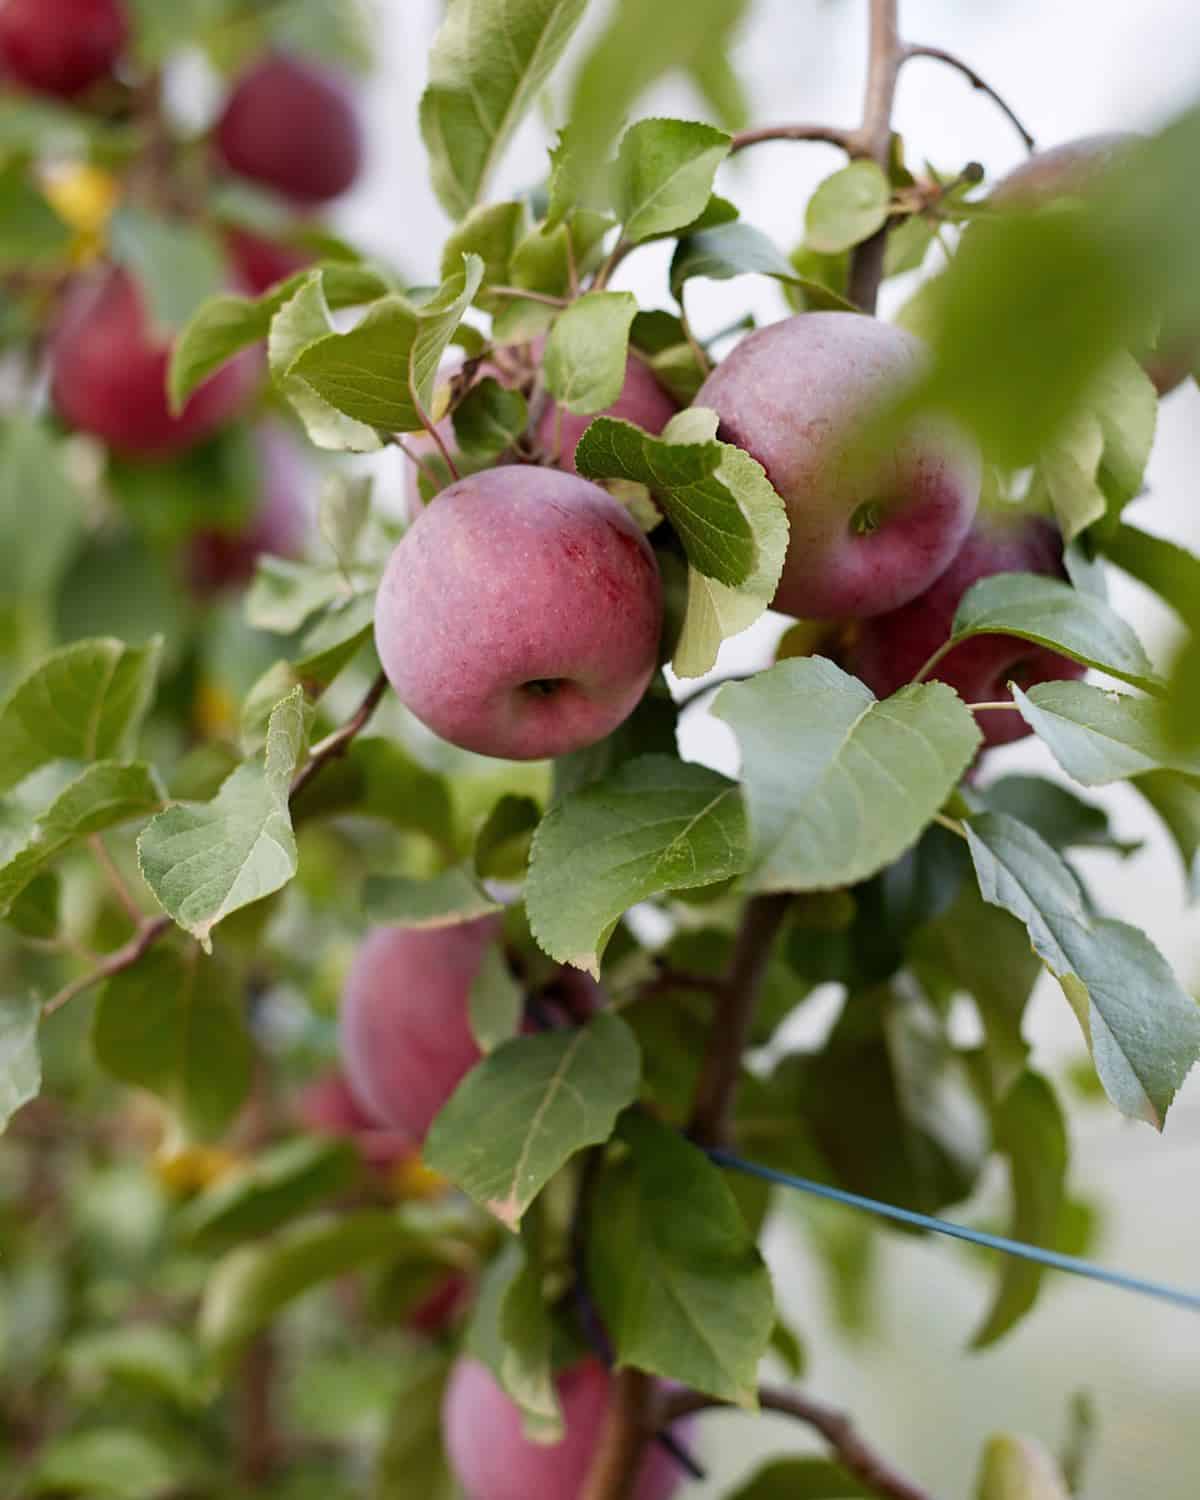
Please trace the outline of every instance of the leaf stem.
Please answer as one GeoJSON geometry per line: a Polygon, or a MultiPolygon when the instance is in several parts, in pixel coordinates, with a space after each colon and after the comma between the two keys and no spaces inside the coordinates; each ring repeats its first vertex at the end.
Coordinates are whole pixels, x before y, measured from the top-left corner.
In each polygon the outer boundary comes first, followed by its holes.
{"type": "Polygon", "coordinates": [[[1010,699],[1001,701],[974,703],[966,705],[972,713],[987,711],[1019,711],[1019,705],[1010,699]]]}
{"type": "Polygon", "coordinates": [[[934,814],[933,821],[944,828],[965,840],[967,836],[960,822],[939,812],[934,814]]]}
{"type": "MultiPolygon", "coordinates": [[[[862,125],[855,138],[853,155],[861,159],[873,160],[886,173],[889,166],[891,146],[891,118],[900,68],[905,49],[900,39],[898,21],[898,0],[869,0],[869,44],[868,73],[862,125]]],[[[888,230],[886,223],[878,232],[857,246],[852,254],[848,285],[849,299],[867,314],[874,314],[883,273],[888,230]]]]}
{"type": "MultiPolygon", "coordinates": [[[[904,1475],[860,1434],[846,1413],[794,1390],[765,1386],[759,1390],[759,1403],[763,1409],[791,1417],[815,1429],[826,1441],[843,1467],[875,1493],[891,1500],[934,1500],[931,1493],[904,1475]]],[[[662,1426],[684,1417],[707,1410],[727,1407],[730,1403],[692,1391],[666,1391],[659,1398],[657,1416],[662,1426]]]]}
{"type": "Polygon", "coordinates": [[[439,483],[438,477],[430,466],[397,435],[393,435],[390,440],[418,470],[424,476],[435,486],[439,483]]]}
{"type": "Polygon", "coordinates": [[[102,870],[111,889],[119,904],[137,929],[144,919],[144,913],[130,890],[122,874],[108,850],[101,835],[95,834],[88,838],[89,847],[102,870]]]}
{"type": "Polygon", "coordinates": [[[611,252],[593,281],[593,290],[602,290],[606,288],[616,269],[635,246],[619,236],[611,252]]]}
{"type": "Polygon", "coordinates": [[[792,901],[790,892],[765,894],[751,898],[744,909],[730,964],[720,993],[692,1109],[689,1134],[702,1147],[720,1146],[728,1140],[742,1063],[771,952],[792,901]]]}
{"type": "Polygon", "coordinates": [[[355,737],[365,728],[387,690],[389,680],[381,671],[370,687],[355,713],[345,724],[314,746],[306,763],[296,774],[290,786],[289,800],[293,800],[329,761],[346,753],[355,737]]]}
{"type": "Polygon", "coordinates": [[[528,300],[564,310],[570,304],[570,299],[546,293],[502,285],[488,285],[487,290],[488,294],[519,300],[528,300]]]}
{"type": "Polygon", "coordinates": [[[913,684],[919,684],[925,681],[936,667],[960,641],[952,637],[938,647],[911,680],[913,684]]]}
{"type": "Polygon", "coordinates": [[[413,398],[414,407],[423,426],[437,447],[454,481],[460,480],[461,476],[446,444],[432,419],[424,409],[414,393],[413,398]]]}
{"type": "Polygon", "coordinates": [[[981,91],[996,104],[1020,135],[1028,151],[1032,153],[1036,148],[1036,140],[1004,98],[981,77],[971,66],[954,54],[938,47],[910,44],[903,48],[901,64],[920,58],[938,61],[956,70],[977,90],[981,91]]]}

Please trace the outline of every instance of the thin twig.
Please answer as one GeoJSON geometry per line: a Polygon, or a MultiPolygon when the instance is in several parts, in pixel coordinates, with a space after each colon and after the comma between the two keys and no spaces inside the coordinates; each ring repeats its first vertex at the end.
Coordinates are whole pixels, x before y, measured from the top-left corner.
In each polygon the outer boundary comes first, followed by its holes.
{"type": "Polygon", "coordinates": [[[527,300],[558,308],[567,308],[570,304],[569,299],[555,295],[503,285],[488,285],[487,290],[488,294],[514,299],[527,300]]]}
{"type": "MultiPolygon", "coordinates": [[[[904,52],[898,29],[898,0],[870,0],[869,63],[862,127],[855,138],[855,157],[874,161],[886,173],[889,166],[891,147],[891,118],[900,66],[904,52]]],[[[867,313],[874,313],[882,279],[889,226],[885,224],[876,234],[857,246],[852,254],[848,287],[850,300],[867,313]]]]}
{"type": "MultiPolygon", "coordinates": [[[[844,1468],[877,1494],[891,1500],[933,1500],[932,1493],[899,1472],[891,1462],[875,1450],[857,1430],[849,1417],[839,1410],[793,1390],[767,1386],[759,1390],[759,1402],[763,1409],[789,1416],[814,1428],[827,1442],[844,1468]]],[[[726,1407],[730,1403],[692,1391],[666,1391],[659,1397],[658,1420],[665,1426],[683,1417],[707,1410],[726,1407]]]]}
{"type": "Polygon", "coordinates": [[[108,954],[91,970],[68,984],[43,1006],[43,1017],[52,1015],[72,1000],[98,984],[135,964],[172,925],[172,919],[167,915],[152,918],[144,918],[133,935],[124,945],[108,954]]]}
{"type": "Polygon", "coordinates": [[[143,920],[145,915],[129,888],[122,874],[108,850],[101,835],[95,834],[88,839],[89,847],[105,875],[109,885],[119,904],[137,928],[143,920]]]}
{"type": "Polygon", "coordinates": [[[366,726],[379,704],[388,686],[388,679],[382,671],[374,681],[353,716],[343,725],[313,747],[307,762],[296,774],[291,784],[289,798],[294,799],[321,769],[329,761],[345,753],[354,739],[366,726]]]}
{"type": "Polygon", "coordinates": [[[635,246],[619,237],[612,250],[593,281],[593,290],[602,290],[606,288],[615,270],[635,246]]]}
{"type": "Polygon", "coordinates": [[[753,897],[745,907],[729,968],[719,997],[693,1105],[689,1133],[702,1147],[722,1146],[728,1139],[744,1050],[747,1045],[771,951],[792,900],[790,893],[775,893],[753,897]]]}
{"type": "Polygon", "coordinates": [[[744,130],[734,134],[730,151],[731,155],[760,143],[778,141],[823,143],[838,147],[851,154],[854,150],[857,142],[856,132],[836,127],[817,124],[784,124],[744,130]]]}
{"type": "Polygon", "coordinates": [[[1036,149],[1036,140],[1004,98],[993,88],[967,63],[949,51],[936,47],[910,44],[904,47],[901,59],[902,64],[914,59],[923,58],[938,61],[956,70],[965,77],[974,89],[981,91],[995,103],[1022,137],[1027,150],[1031,153],[1036,149]]]}
{"type": "Polygon", "coordinates": [[[433,441],[440,453],[454,481],[460,480],[461,476],[450,452],[436,425],[414,395],[413,401],[415,410],[423,426],[433,441]]]}

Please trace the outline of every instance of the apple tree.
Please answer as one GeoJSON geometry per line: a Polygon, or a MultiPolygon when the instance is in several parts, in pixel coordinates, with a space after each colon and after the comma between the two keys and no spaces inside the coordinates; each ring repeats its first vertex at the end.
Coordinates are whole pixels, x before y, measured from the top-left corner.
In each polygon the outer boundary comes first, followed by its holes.
{"type": "MultiPolygon", "coordinates": [[[[21,1496],[666,1500],[704,1476],[706,1411],[763,1408],[810,1428],[825,1452],[743,1475],[729,1498],[868,1496],[931,1500],[920,1453],[893,1456],[805,1382],[802,1336],[782,1319],[760,1241],[778,1197],[763,1170],[926,1216],[963,1215],[991,1163],[1007,1170],[1014,1236],[1037,1252],[1075,1249],[1065,1107],[1025,1039],[1026,1006],[1041,975],[1072,1011],[1110,1107],[1159,1131],[1200,1049],[1200,1010],[1146,934],[1099,909],[1076,862],[1081,848],[1126,854],[1091,790],[1126,781],[1177,843],[1190,899],[1200,847],[1200,653],[1153,662],[1105,590],[1111,568],[1153,589],[1191,630],[1200,607],[1200,560],[1134,521],[1160,403],[1200,365],[1199,108],[1152,137],[1102,136],[1043,150],[967,62],[907,38],[895,0],[871,0],[867,93],[857,125],[755,124],[726,50],[753,8],[740,0],[448,0],[409,145],[449,224],[428,282],[339,238],[327,214],[362,172],[366,142],[353,79],[373,58],[369,19],[352,0],[5,0],[0,6],[0,279],[5,387],[0,439],[0,972],[1,1226],[0,1468],[21,1496]],[[893,101],[914,59],[954,67],[1009,115],[1032,155],[999,183],[969,158],[916,164],[892,127],[893,101]],[[774,144],[781,165],[816,142],[844,157],[807,202],[799,244],[781,248],[743,217],[730,158],[774,144]],[[754,276],[776,284],[778,317],[707,334],[690,319],[694,283],[754,276]],[[501,155],[540,99],[554,123],[542,178],[508,199],[492,189],[501,155]],[[679,755],[679,720],[708,711],[731,730],[741,756],[736,780],[679,755]],[[720,648],[774,610],[789,626],[749,676],[721,672],[720,648]],[[704,118],[644,116],[645,91],[674,72],[691,76],[704,118]],[[823,1041],[796,1046],[786,1023],[831,985],[839,1010],[823,1041]],[[666,242],[665,281],[646,306],[623,284],[626,262],[666,242]],[[994,749],[1034,735],[1047,775],[998,773],[994,749]],[[920,272],[896,319],[876,316],[881,285],[920,272]]],[[[978,1460],[979,1500],[1062,1500],[1079,1480],[1034,1441],[1000,1432],[978,1460]]],[[[1042,1266],[1003,1260],[973,1343],[1001,1340],[1038,1303],[1042,1266]]]]}

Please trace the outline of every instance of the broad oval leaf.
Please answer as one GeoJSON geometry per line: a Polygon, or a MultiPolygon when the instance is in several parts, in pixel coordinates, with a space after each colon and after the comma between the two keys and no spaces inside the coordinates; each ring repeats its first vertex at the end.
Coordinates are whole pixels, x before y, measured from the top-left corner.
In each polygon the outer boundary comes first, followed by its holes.
{"type": "Polygon", "coordinates": [[[738,221],[707,229],[681,239],[671,262],[670,279],[672,294],[679,300],[685,281],[699,277],[724,280],[747,274],[763,274],[787,284],[807,285],[805,278],[799,276],[786,256],[763,232],[744,222],[738,221]]]}
{"type": "Polygon", "coordinates": [[[880,703],[863,684],[822,657],[788,659],[747,682],[722,687],[713,709],[737,734],[743,757],[743,778],[751,836],[750,885],[755,890],[824,890],[866,879],[889,864],[913,844],[957,784],[980,744],[980,734],[969,711],[953,691],[939,682],[909,687],[880,703]]]}
{"type": "Polygon", "coordinates": [[[433,185],[442,207],[454,218],[461,218],[483,197],[489,177],[505,146],[548,78],[584,13],[587,0],[452,0],[430,55],[429,81],[420,103],[420,130],[430,156],[433,185]]]}
{"type": "Polygon", "coordinates": [[[618,1116],[637,1096],[640,1080],[640,1054],[630,1029],[617,1016],[602,1013],[580,1029],[516,1038],[497,1047],[466,1076],[434,1122],[424,1147],[425,1164],[457,1185],[513,1230],[546,1183],[578,1150],[607,1141],[618,1116]]]}
{"type": "Polygon", "coordinates": [[[1038,684],[1025,691],[1012,683],[1013,695],[1023,717],[1045,743],[1064,770],[1084,786],[1096,786],[1163,768],[1200,775],[1200,747],[1191,751],[1177,746],[1170,736],[1166,709],[1158,699],[1138,698],[1078,682],[1064,681],[1038,684]]]}
{"type": "Polygon", "coordinates": [[[39,1093],[41,1085],[41,1064],[38,1043],[38,1033],[41,1017],[41,1002],[36,994],[17,997],[8,996],[0,999],[0,1133],[4,1130],[15,1113],[39,1093]]]}
{"type": "Polygon", "coordinates": [[[1104,1090],[1118,1109],[1161,1130],[1171,1102],[1200,1053],[1200,1006],[1179,984],[1161,954],[1145,934],[1127,924],[1093,914],[1070,867],[1032,830],[1003,813],[987,813],[970,818],[964,826],[984,901],[1007,910],[1025,925],[1034,949],[1061,984],[1080,1022],[1104,1090]]]}
{"type": "Polygon", "coordinates": [[[549,392],[571,412],[586,416],[603,410],[617,402],[625,382],[630,327],[637,310],[637,299],[629,292],[589,292],[570,305],[555,322],[545,346],[543,369],[549,392]]]}
{"type": "Polygon", "coordinates": [[[474,919],[499,910],[501,905],[491,898],[477,880],[471,867],[461,864],[427,880],[405,876],[371,876],[366,882],[364,904],[369,917],[376,922],[391,922],[418,928],[447,926],[474,919]]]}
{"type": "Polygon", "coordinates": [[[745,821],[738,786],[711,770],[663,755],[644,755],[628,762],[552,807],[535,834],[525,900],[535,941],[553,958],[599,975],[600,956],[617,921],[633,904],[663,892],[711,885],[740,874],[746,865],[745,821]]]}
{"type": "Polygon", "coordinates": [[[614,207],[626,239],[633,243],[688,226],[700,216],[709,202],[716,169],[728,154],[733,139],[725,132],[699,122],[658,118],[639,121],[627,130],[620,143],[613,175],[614,207]]]}
{"type": "Polygon", "coordinates": [[[467,1332],[466,1351],[486,1365],[521,1410],[525,1435],[534,1442],[557,1443],[563,1439],[563,1419],[555,1385],[552,1358],[553,1327],[543,1293],[544,1271],[532,1246],[515,1240],[506,1245],[481,1276],[475,1309],[467,1332]]]}
{"type": "Polygon", "coordinates": [[[822,254],[835,255],[858,244],[874,235],[887,222],[891,192],[886,174],[874,161],[854,161],[824,180],[815,191],[807,206],[805,239],[808,247],[822,254]]]}
{"type": "Polygon", "coordinates": [[[593,1200],[589,1246],[589,1282],[614,1348],[617,1366],[632,1366],[752,1409],[757,1403],[757,1368],[768,1347],[776,1315],[770,1276],[736,1201],[719,1169],[671,1128],[633,1112],[623,1119],[620,1132],[630,1154],[602,1175],[593,1200]]]}
{"type": "Polygon", "coordinates": [[[1162,686],[1133,630],[1098,596],[1080,591],[1057,579],[1026,573],[995,574],[978,582],[965,595],[954,617],[951,644],[982,634],[1006,634],[1029,640],[1147,691],[1161,691],[1162,686]]]}

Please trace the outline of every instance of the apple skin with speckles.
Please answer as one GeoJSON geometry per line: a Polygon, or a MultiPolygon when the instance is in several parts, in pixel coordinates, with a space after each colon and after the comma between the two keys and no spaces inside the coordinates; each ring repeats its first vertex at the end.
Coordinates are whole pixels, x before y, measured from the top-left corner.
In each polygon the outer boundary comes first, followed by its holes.
{"type": "MultiPolygon", "coordinates": [[[[965,592],[980,579],[1002,573],[1024,572],[1064,579],[1062,538],[1051,522],[1035,515],[1008,519],[980,515],[951,566],[927,592],[900,609],[864,622],[843,661],[880,699],[891,695],[911,680],[950,636],[955,612],[965,592]]],[[[930,676],[951,685],[967,703],[1011,701],[1010,680],[1025,689],[1039,682],[1080,678],[1086,669],[1071,659],[1017,637],[996,634],[973,637],[946,654],[930,676]]],[[[1001,709],[976,715],[986,746],[1007,744],[1032,732],[1019,713],[1001,709]]]]}
{"type": "MultiPolygon", "coordinates": [[[[564,1417],[564,1437],[556,1444],[540,1446],[523,1435],[521,1412],[481,1362],[462,1357],[453,1369],[444,1397],[442,1417],[443,1436],[452,1469],[471,1500],[578,1500],[605,1428],[613,1383],[608,1371],[594,1358],[585,1359],[561,1372],[555,1381],[564,1417]]],[[[670,1500],[687,1476],[673,1456],[658,1444],[649,1444],[631,1494],[632,1500],[670,1500]]],[[[689,1425],[681,1422],[675,1431],[686,1431],[689,1425]]]]}
{"type": "Polygon", "coordinates": [[[980,460],[970,441],[942,421],[922,416],[867,452],[864,439],[876,416],[920,377],[926,360],[923,345],[907,332],[865,316],[848,313],[810,313],[787,319],[749,334],[714,371],[699,392],[694,405],[714,409],[719,417],[718,437],[745,450],[760,463],[787,507],[791,537],[773,608],[799,618],[863,618],[895,609],[925,590],[951,562],[969,527],[980,497],[980,460]]]}
{"type": "Polygon", "coordinates": [[[379,1127],[398,1132],[414,1144],[422,1143],[435,1116],[482,1054],[470,1029],[469,994],[489,945],[498,940],[502,926],[498,917],[486,917],[470,922],[429,929],[391,925],[373,929],[359,949],[347,979],[339,1015],[339,1043],[342,1066],[354,1098],[379,1127]]]}
{"type": "Polygon", "coordinates": [[[375,638],[382,665],[401,700],[430,730],[456,746],[511,761],[550,758],[586,747],[607,736],[632,713],[655,671],[663,613],[661,580],[652,550],[626,510],[597,485],[555,469],[512,464],[468,476],[443,491],[402,537],[387,566],[376,605],[375,638]]]}

